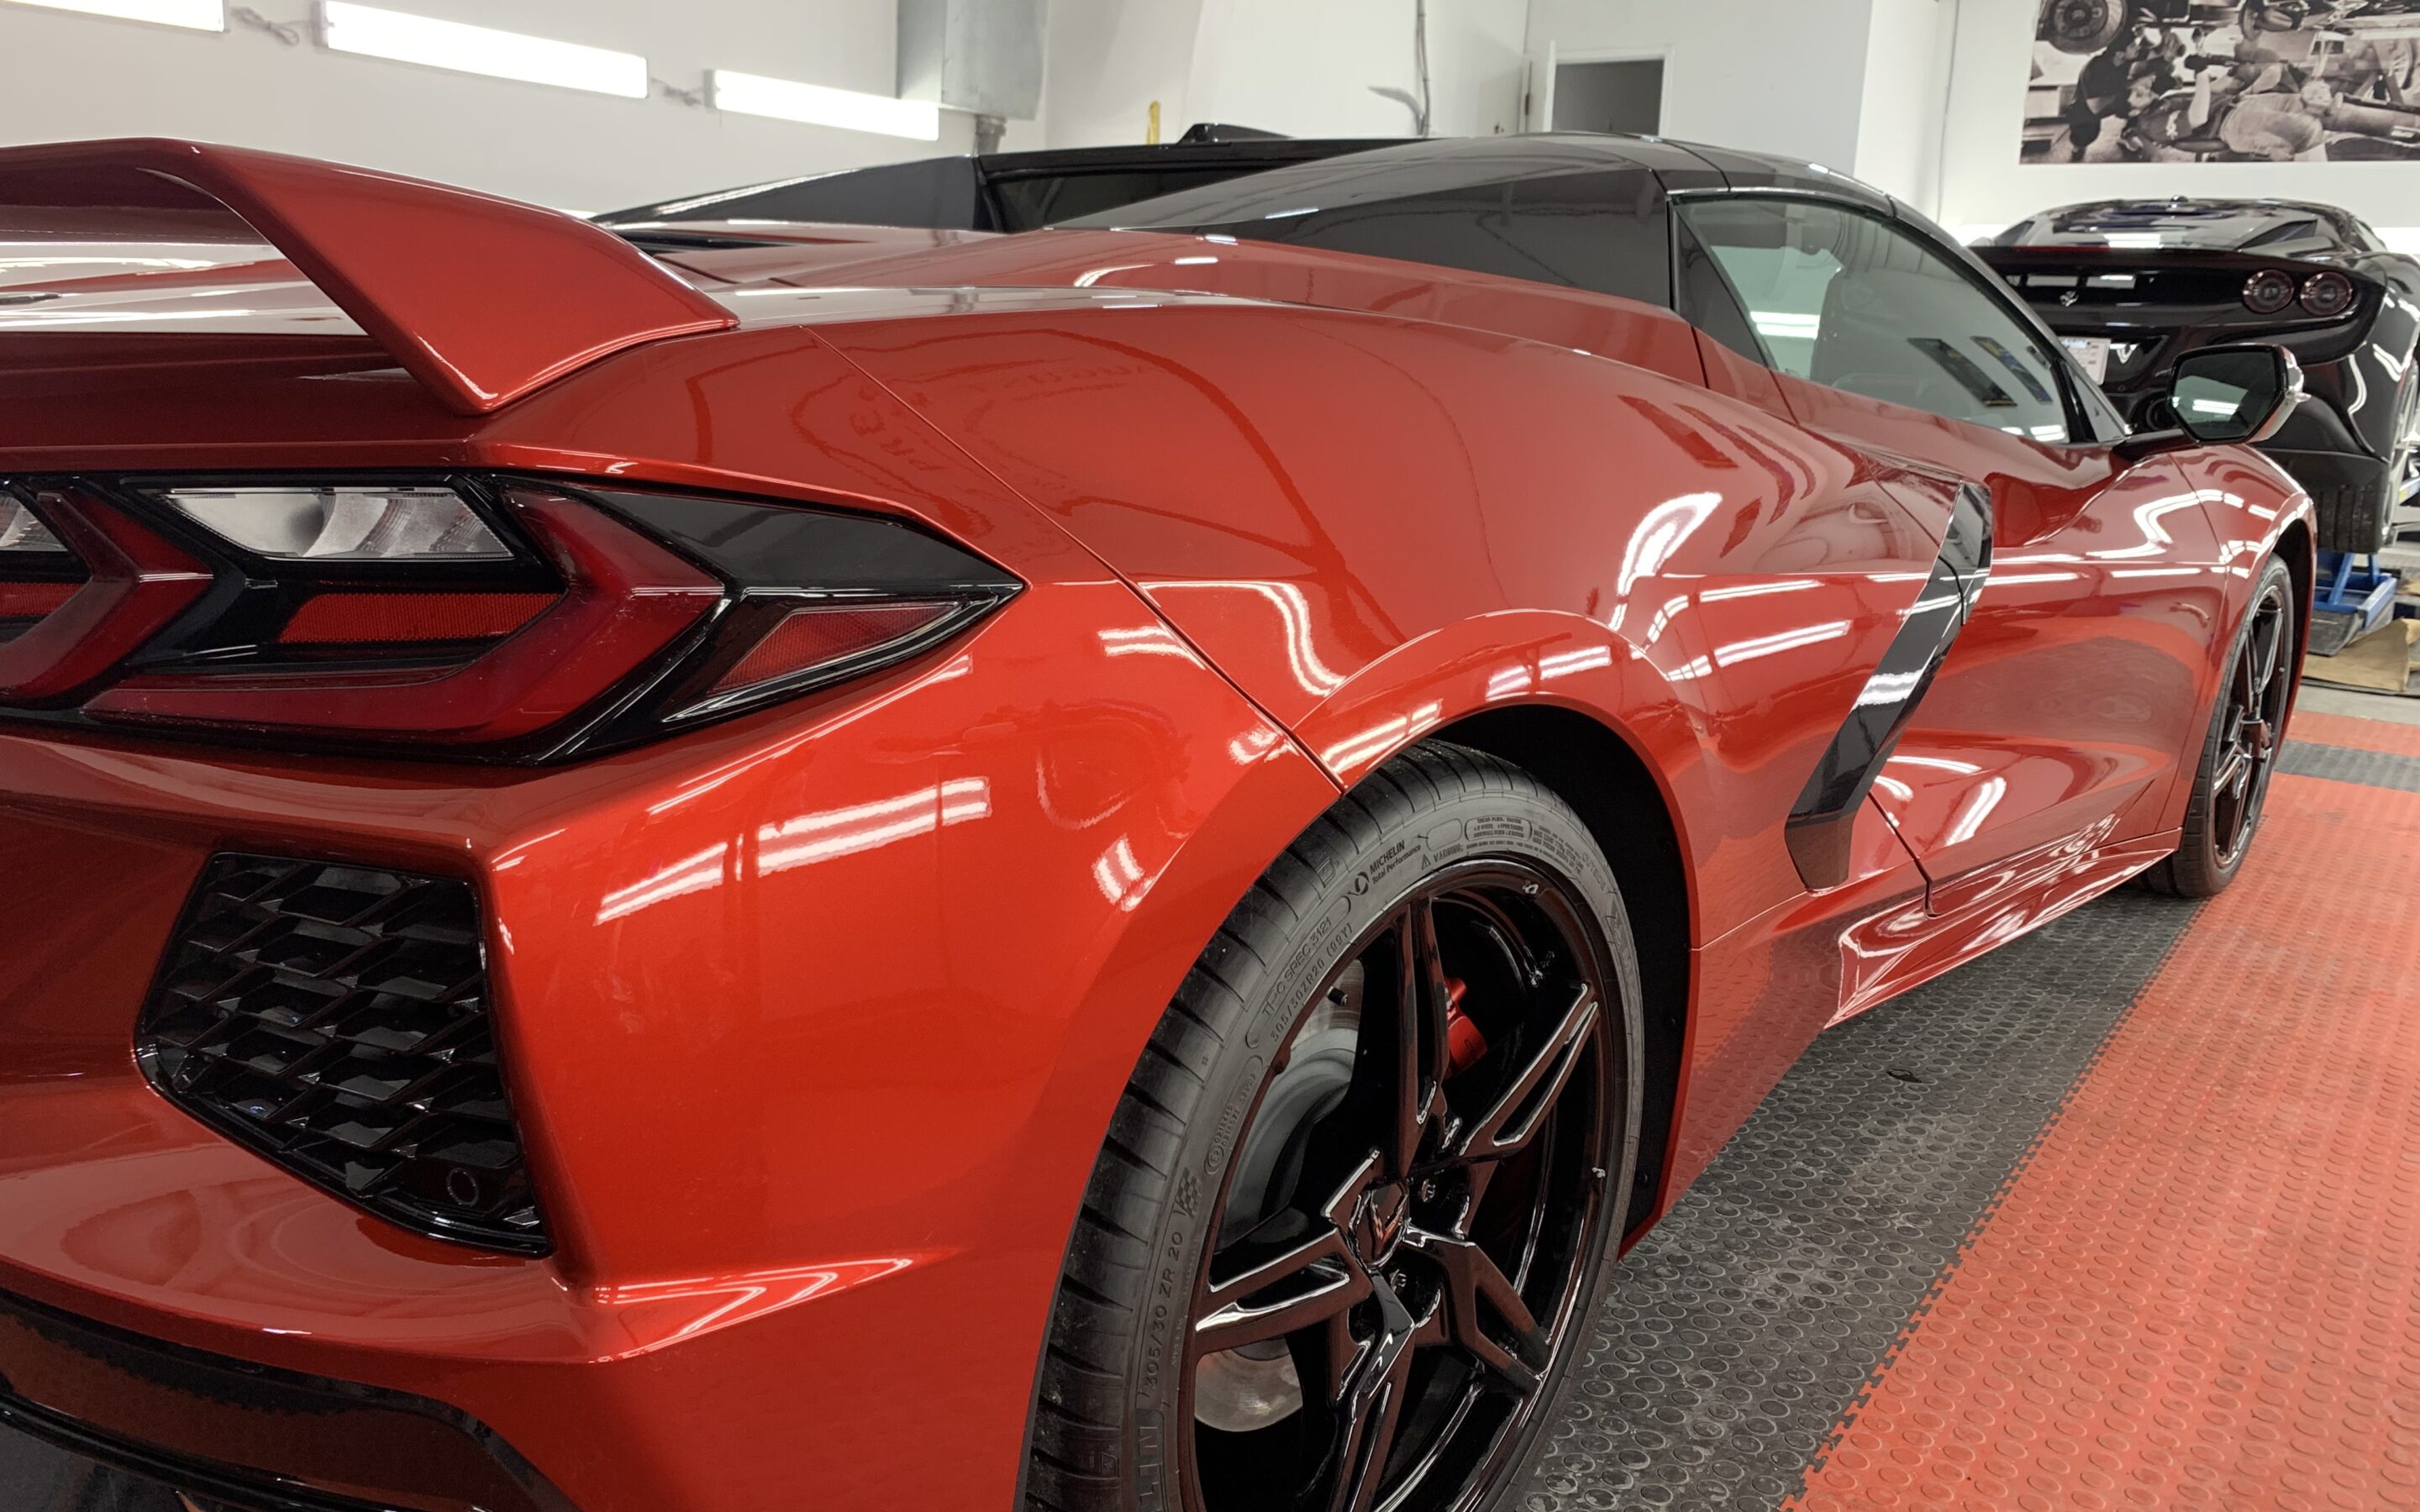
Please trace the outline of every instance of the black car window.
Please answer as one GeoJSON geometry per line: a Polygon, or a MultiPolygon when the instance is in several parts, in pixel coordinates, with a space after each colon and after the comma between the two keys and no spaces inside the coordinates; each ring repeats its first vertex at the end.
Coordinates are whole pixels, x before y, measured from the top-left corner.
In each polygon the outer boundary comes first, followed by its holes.
{"type": "Polygon", "coordinates": [[[1676,283],[1679,311],[1690,323],[1739,355],[1764,366],[1777,366],[1774,356],[1758,336],[1745,308],[1720,267],[1683,219],[1676,222],[1676,283]]]}
{"type": "Polygon", "coordinates": [[[615,212],[600,218],[608,224],[635,221],[770,221],[995,230],[983,199],[975,161],[968,157],[946,157],[848,170],[695,195],[615,212]]]}
{"type": "Polygon", "coordinates": [[[1206,167],[1135,169],[994,176],[991,187],[1003,232],[1031,230],[1264,171],[1259,164],[1231,163],[1206,167]]]}
{"type": "Polygon", "coordinates": [[[1750,324],[1778,368],[1813,382],[2047,442],[2071,439],[2057,361],[2039,337],[1961,269],[1902,229],[1882,219],[1814,199],[1725,196],[1686,202],[1679,213],[1745,303],[1750,324]]]}
{"type": "Polygon", "coordinates": [[[2324,239],[2319,223],[2315,217],[2284,222],[2255,236],[2242,243],[2238,251],[2250,251],[2293,241],[2313,241],[2324,239]]]}
{"type": "Polygon", "coordinates": [[[1670,252],[1660,187],[1648,170],[1601,153],[1543,148],[1449,154],[1404,147],[1295,166],[1056,224],[1171,231],[1325,249],[1450,267],[1599,292],[1662,305],[1671,303],[1670,252]]]}

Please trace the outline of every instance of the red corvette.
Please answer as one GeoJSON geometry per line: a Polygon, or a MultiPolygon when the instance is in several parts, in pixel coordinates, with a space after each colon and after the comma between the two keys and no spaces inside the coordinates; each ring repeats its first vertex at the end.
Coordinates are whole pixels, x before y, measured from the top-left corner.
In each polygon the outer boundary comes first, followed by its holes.
{"type": "Polygon", "coordinates": [[[196,1506],[434,1512],[1497,1507],[1512,1503],[1619,1247],[1658,1218],[1817,1032],[2137,875],[2186,896],[2223,887],[2243,859],[2293,693],[2312,569],[2309,501],[2253,450],[2296,402],[2299,376],[2274,348],[2209,347],[2179,364],[2175,432],[2131,435],[2031,313],[1928,222],[1857,183],[1801,165],[1658,141],[1554,137],[1417,144],[1285,168],[1020,236],[722,233],[655,257],[585,222],[371,172],[182,143],[106,143],[0,151],[0,213],[18,237],[178,245],[120,271],[0,292],[0,1424],[181,1489],[196,1506]]]}

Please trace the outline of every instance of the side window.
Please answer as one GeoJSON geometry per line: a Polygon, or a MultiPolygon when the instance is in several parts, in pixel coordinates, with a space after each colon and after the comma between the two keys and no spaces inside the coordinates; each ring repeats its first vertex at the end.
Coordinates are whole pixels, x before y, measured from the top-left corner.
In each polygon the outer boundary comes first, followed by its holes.
{"type": "Polygon", "coordinates": [[[1760,339],[1718,265],[1683,221],[1676,222],[1676,280],[1680,313],[1706,334],[1751,363],[1775,366],[1776,359],[1760,339]]]}
{"type": "Polygon", "coordinates": [[[1239,237],[1432,264],[1604,293],[1662,306],[1668,305],[1670,284],[1667,233],[1642,169],[1509,178],[1305,211],[1289,207],[1282,215],[1219,227],[1239,237]]]}
{"type": "Polygon", "coordinates": [[[1682,203],[1680,214],[1730,285],[1775,366],[1809,381],[2048,442],[2071,439],[2055,360],[2034,334],[1978,287],[1965,271],[1884,220],[1812,200],[1727,197],[1682,203]]]}
{"type": "Polygon", "coordinates": [[[1279,168],[1096,214],[1053,221],[1058,227],[1159,230],[1230,237],[1423,263],[1591,291],[1669,309],[1672,296],[1669,235],[1658,181],[1647,169],[1552,147],[1549,138],[1505,138],[1456,143],[1432,142],[1279,168]]]}

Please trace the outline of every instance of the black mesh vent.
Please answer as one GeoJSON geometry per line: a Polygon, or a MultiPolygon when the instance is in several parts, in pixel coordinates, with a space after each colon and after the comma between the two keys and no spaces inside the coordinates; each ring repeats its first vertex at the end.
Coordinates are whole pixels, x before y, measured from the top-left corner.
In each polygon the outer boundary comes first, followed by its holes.
{"type": "Polygon", "coordinates": [[[181,921],[138,1032],[137,1056],[155,1086],[179,1106],[281,1165],[385,1218],[425,1234],[529,1254],[550,1249],[502,1078],[489,1016],[478,908],[472,887],[458,881],[321,863],[222,855],[208,863],[181,921]]]}

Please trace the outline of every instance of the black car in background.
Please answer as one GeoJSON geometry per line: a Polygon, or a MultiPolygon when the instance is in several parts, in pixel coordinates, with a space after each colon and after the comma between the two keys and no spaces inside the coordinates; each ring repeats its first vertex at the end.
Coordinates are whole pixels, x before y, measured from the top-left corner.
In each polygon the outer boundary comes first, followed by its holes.
{"type": "Polygon", "coordinates": [[[2174,424],[2164,409],[2164,376],[2182,353],[2206,346],[2249,340],[2273,342],[2293,351],[2304,369],[2307,399],[2263,449],[2313,494],[2324,548],[2369,552],[2392,541],[2394,510],[2415,479],[2415,406],[2420,406],[2420,376],[2413,372],[2415,340],[2420,340],[2420,261],[2388,250],[2366,224],[2340,208],[2288,200],[2173,199],[2078,204],[2033,215],[1974,250],[2039,311],[2138,430],[2174,424]]]}
{"type": "Polygon", "coordinates": [[[1233,126],[1201,124],[1173,143],[942,157],[755,184],[610,212],[595,219],[637,242],[668,246],[745,243],[748,222],[813,223],[985,232],[1019,232],[1265,170],[1395,144],[1389,139],[1295,139],[1233,126]]]}

